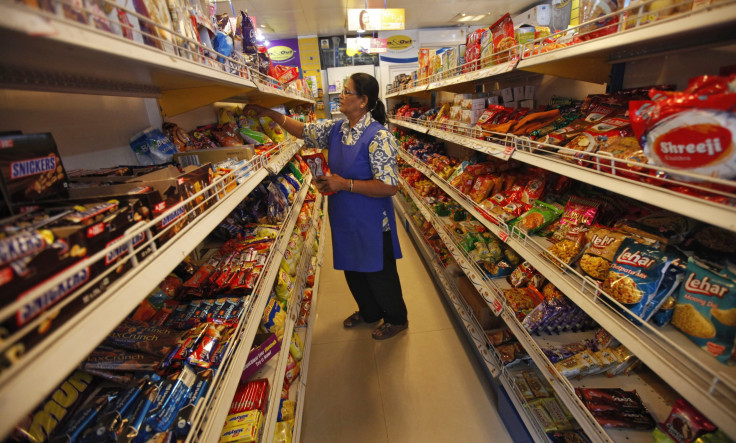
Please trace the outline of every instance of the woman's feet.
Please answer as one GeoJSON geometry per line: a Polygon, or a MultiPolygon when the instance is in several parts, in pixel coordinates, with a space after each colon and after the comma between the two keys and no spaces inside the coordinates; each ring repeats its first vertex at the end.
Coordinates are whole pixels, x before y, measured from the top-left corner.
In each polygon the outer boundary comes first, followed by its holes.
{"type": "Polygon", "coordinates": [[[384,340],[390,338],[394,336],[400,332],[408,328],[408,320],[405,324],[401,325],[396,325],[388,323],[384,323],[380,325],[377,329],[372,332],[372,337],[377,340],[384,340]]]}
{"type": "Polygon", "coordinates": [[[344,328],[351,328],[360,324],[365,323],[360,315],[359,311],[356,311],[347,318],[344,320],[343,324],[344,328]]]}

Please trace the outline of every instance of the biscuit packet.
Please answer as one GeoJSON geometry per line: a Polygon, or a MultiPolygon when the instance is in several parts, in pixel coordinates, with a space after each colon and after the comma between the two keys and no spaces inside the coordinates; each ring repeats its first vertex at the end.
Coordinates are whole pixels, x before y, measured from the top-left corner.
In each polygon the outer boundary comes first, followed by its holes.
{"type": "Polygon", "coordinates": [[[608,228],[596,225],[587,233],[588,245],[579,262],[581,269],[588,275],[597,280],[606,280],[611,263],[614,258],[619,247],[626,237],[623,233],[618,232],[608,228]]]}
{"type": "Polygon", "coordinates": [[[556,220],[562,215],[563,211],[562,206],[555,204],[551,204],[538,200],[534,200],[531,208],[523,214],[510,222],[508,226],[513,227],[525,234],[533,234],[542,229],[556,220]]]}
{"type": "Polygon", "coordinates": [[[643,316],[646,308],[657,291],[667,269],[670,265],[672,260],[667,258],[665,253],[648,246],[640,244],[628,237],[621,244],[612,262],[607,276],[602,286],[603,290],[617,301],[627,307],[630,312],[639,317],[643,316]]]}
{"type": "Polygon", "coordinates": [[[680,288],[671,323],[686,335],[699,346],[721,362],[731,365],[735,363],[732,357],[736,335],[736,282],[731,272],[720,273],[698,262],[693,257],[689,258],[683,284],[680,288]]]}

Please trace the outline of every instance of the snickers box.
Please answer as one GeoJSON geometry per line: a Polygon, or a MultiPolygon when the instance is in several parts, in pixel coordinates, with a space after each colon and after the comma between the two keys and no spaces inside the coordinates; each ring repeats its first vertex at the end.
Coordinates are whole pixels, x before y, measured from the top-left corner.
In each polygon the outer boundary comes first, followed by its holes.
{"type": "MultiPolygon", "coordinates": [[[[0,356],[0,370],[9,366],[98,297],[118,278],[130,269],[132,261],[122,259],[130,253],[130,243],[120,244],[101,259],[93,262],[87,259],[112,244],[146,216],[141,201],[113,202],[91,203],[82,209],[63,212],[61,216],[51,217],[48,223],[24,230],[2,240],[3,261],[0,267],[0,305],[6,305],[20,299],[23,303],[16,314],[0,323],[0,330],[5,337],[21,329],[47,310],[55,310],[52,315],[37,326],[24,332],[22,337],[12,337],[16,344],[0,356]],[[88,261],[85,266],[48,288],[40,290],[42,284],[81,261],[88,261]],[[55,307],[58,303],[74,293],[75,299],[60,308],[55,307]],[[113,271],[91,285],[86,285],[108,269],[113,271]]],[[[145,258],[154,249],[149,245],[135,251],[139,259],[145,258]]],[[[141,234],[139,240],[133,239],[133,247],[144,244],[145,236],[141,234]]]]}
{"type": "Polygon", "coordinates": [[[33,204],[40,201],[67,197],[67,177],[54,140],[50,133],[23,135],[0,135],[0,176],[2,187],[2,192],[6,201],[5,205],[12,213],[18,213],[17,206],[33,204]]]}

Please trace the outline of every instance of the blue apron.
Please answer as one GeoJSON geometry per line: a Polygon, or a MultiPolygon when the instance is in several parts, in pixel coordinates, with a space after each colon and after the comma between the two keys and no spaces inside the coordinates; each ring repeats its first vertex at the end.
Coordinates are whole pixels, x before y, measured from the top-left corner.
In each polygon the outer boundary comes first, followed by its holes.
{"type": "MultiPolygon", "coordinates": [[[[328,197],[328,211],[332,236],[334,268],[338,270],[365,272],[377,272],[383,270],[383,217],[384,211],[388,218],[392,236],[394,258],[401,258],[401,252],[397,235],[392,197],[373,198],[347,191],[340,191],[328,197]]],[[[329,165],[331,172],[348,179],[361,180],[370,180],[374,178],[370,163],[369,146],[377,131],[385,128],[379,123],[375,121],[368,126],[355,145],[350,146],[342,143],[341,127],[343,121],[338,121],[331,130],[329,141],[329,165]]]]}

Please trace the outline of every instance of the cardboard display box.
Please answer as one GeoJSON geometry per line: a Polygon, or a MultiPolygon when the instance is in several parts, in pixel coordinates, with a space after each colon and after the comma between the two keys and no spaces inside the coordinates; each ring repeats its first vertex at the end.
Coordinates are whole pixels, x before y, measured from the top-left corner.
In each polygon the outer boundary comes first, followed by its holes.
{"type": "Polygon", "coordinates": [[[491,329],[494,325],[495,316],[492,313],[490,308],[486,302],[476,289],[472,283],[465,275],[458,277],[457,284],[461,295],[470,308],[474,316],[483,330],[491,329]]]}

